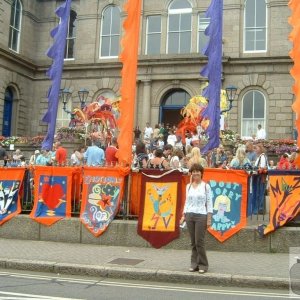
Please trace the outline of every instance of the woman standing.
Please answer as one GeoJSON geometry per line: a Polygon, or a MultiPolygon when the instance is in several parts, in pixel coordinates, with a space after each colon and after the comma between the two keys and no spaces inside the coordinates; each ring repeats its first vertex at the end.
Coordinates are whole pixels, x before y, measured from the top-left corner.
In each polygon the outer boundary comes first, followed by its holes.
{"type": "Polygon", "coordinates": [[[190,272],[198,271],[202,274],[208,271],[208,262],[205,247],[205,235],[207,227],[211,225],[211,217],[213,212],[212,195],[210,186],[202,180],[204,168],[198,163],[191,165],[190,171],[191,175],[190,182],[186,188],[186,198],[181,224],[185,219],[190,236],[192,248],[191,263],[190,272]]]}

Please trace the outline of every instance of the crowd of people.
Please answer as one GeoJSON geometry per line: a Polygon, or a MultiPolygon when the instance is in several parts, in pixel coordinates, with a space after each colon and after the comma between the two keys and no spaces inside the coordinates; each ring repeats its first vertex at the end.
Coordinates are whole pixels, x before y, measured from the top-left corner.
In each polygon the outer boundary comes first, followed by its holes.
{"type": "Polygon", "coordinates": [[[133,147],[133,168],[154,168],[161,169],[184,168],[189,169],[193,163],[199,163],[204,167],[230,169],[244,169],[249,170],[262,168],[263,169],[298,169],[296,162],[297,152],[289,153],[285,153],[279,157],[276,163],[272,160],[268,160],[265,149],[260,141],[261,137],[265,137],[265,133],[260,124],[258,127],[259,141],[251,140],[244,143],[237,142],[233,148],[224,147],[221,142],[219,147],[202,155],[200,148],[200,142],[202,138],[202,132],[197,130],[193,133],[187,132],[184,140],[178,135],[176,135],[176,126],[171,127],[160,124],[156,125],[154,129],[147,123],[143,133],[137,126],[134,131],[135,141],[133,147]]]}
{"type": "MultiPolygon", "coordinates": [[[[225,147],[221,143],[218,148],[212,150],[204,154],[201,153],[201,142],[203,139],[203,133],[200,127],[193,132],[186,132],[184,139],[178,134],[176,126],[172,126],[161,124],[157,124],[153,129],[148,122],[142,131],[138,126],[133,130],[134,138],[134,142],[132,148],[132,169],[146,168],[165,169],[189,169],[193,163],[199,163],[204,167],[230,169],[253,169],[258,168],[288,170],[298,168],[296,163],[297,153],[285,153],[275,162],[267,158],[262,143],[250,140],[245,143],[236,143],[233,148],[225,147]]],[[[28,158],[18,149],[10,155],[3,147],[0,146],[0,165],[10,167],[34,165],[49,166],[53,165],[60,166],[113,166],[117,164],[118,160],[116,154],[118,147],[117,138],[113,137],[109,145],[105,148],[101,148],[101,146],[96,140],[92,141],[86,146],[81,146],[77,149],[74,149],[72,154],[68,156],[67,151],[60,142],[55,142],[52,150],[35,150],[33,154],[28,158]]],[[[260,138],[265,137],[265,132],[259,124],[257,134],[260,138]]]]}

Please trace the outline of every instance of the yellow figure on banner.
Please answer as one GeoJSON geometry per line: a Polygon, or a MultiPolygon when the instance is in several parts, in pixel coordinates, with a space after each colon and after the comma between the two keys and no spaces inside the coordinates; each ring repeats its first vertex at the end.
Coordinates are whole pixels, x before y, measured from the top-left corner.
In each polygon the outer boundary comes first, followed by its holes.
{"type": "Polygon", "coordinates": [[[148,190],[148,194],[153,206],[154,213],[152,217],[151,221],[155,221],[155,222],[151,229],[156,229],[157,224],[160,219],[162,218],[165,228],[167,228],[173,215],[172,212],[173,207],[172,202],[172,197],[170,193],[167,197],[162,197],[169,188],[169,186],[167,185],[160,187],[156,185],[153,184],[152,188],[156,191],[157,195],[156,197],[151,193],[151,189],[148,190]]]}

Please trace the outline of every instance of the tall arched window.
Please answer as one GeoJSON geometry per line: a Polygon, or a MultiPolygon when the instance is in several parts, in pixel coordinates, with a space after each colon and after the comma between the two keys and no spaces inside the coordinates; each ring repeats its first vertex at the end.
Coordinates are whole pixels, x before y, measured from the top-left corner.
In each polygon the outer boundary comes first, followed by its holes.
{"type": "Polygon", "coordinates": [[[14,0],[11,6],[10,28],[9,33],[9,48],[15,52],[19,52],[20,42],[21,27],[22,15],[22,4],[20,0],[14,0]]]}
{"type": "Polygon", "coordinates": [[[72,59],[75,57],[74,54],[74,50],[76,35],[76,25],[77,13],[73,10],[71,10],[70,13],[69,21],[68,26],[68,33],[66,41],[65,55],[64,58],[67,59],[72,59]]]}
{"type": "Polygon", "coordinates": [[[191,43],[192,21],[192,8],[190,3],[186,0],[175,0],[171,2],[168,11],[168,41],[167,50],[169,54],[190,53],[191,51],[191,43]]]}
{"type": "Polygon", "coordinates": [[[100,50],[100,57],[117,57],[119,54],[120,34],[121,26],[120,9],[116,6],[111,5],[106,7],[102,14],[101,30],[101,34],[100,43],[101,43],[100,50]]]}
{"type": "Polygon", "coordinates": [[[267,49],[267,6],[265,0],[245,0],[244,21],[244,52],[265,52],[267,49]]]}
{"type": "Polygon", "coordinates": [[[263,93],[257,90],[251,90],[246,93],[243,97],[242,102],[242,124],[241,129],[242,127],[241,133],[242,137],[252,137],[252,135],[256,134],[258,124],[261,124],[262,128],[267,129],[265,128],[266,124],[265,119],[266,113],[265,108],[266,110],[266,101],[265,97],[263,93]]]}

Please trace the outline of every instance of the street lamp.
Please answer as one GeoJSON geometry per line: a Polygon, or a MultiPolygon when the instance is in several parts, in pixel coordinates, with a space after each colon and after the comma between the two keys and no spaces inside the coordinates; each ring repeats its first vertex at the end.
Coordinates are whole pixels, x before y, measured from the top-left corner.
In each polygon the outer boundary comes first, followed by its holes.
{"type": "Polygon", "coordinates": [[[72,95],[72,94],[69,89],[65,88],[66,89],[61,89],[60,92],[60,97],[63,103],[63,110],[66,112],[68,112],[66,108],[66,104],[67,104],[72,95]]]}
{"type": "Polygon", "coordinates": [[[226,90],[226,95],[228,102],[229,100],[229,104],[228,108],[221,111],[220,114],[222,114],[231,110],[233,105],[232,104],[232,103],[235,98],[235,94],[236,96],[237,89],[236,87],[231,85],[231,86],[226,87],[225,92],[226,90]]]}
{"type": "Polygon", "coordinates": [[[87,89],[83,88],[79,90],[78,93],[79,101],[80,99],[81,109],[83,109],[84,108],[88,97],[89,91],[87,89]]]}

